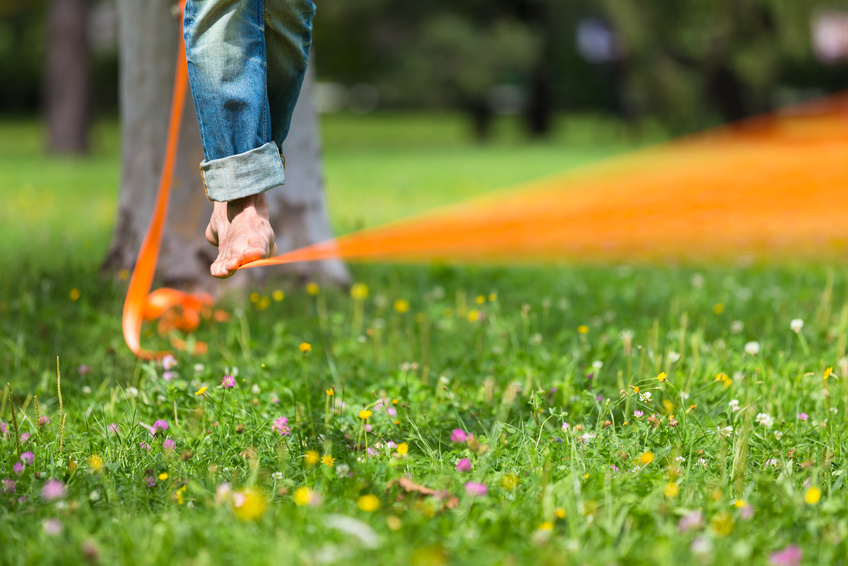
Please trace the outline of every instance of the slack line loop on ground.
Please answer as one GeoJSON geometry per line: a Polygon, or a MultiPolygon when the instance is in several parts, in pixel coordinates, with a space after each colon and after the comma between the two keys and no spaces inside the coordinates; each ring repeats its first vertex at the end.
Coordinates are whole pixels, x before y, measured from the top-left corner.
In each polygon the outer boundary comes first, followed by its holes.
{"type": "MultiPolygon", "coordinates": [[[[848,213],[848,95],[838,95],[606,160],[581,169],[388,224],[364,230],[242,266],[248,268],[333,258],[401,263],[435,261],[505,263],[575,262],[586,263],[673,261],[737,261],[741,259],[826,259],[844,256],[848,245],[848,223],[840,222],[848,213]]],[[[123,333],[128,346],[139,357],[151,360],[167,353],[143,350],[139,344],[143,320],[160,319],[160,331],[195,329],[201,316],[212,315],[212,297],[162,288],[149,295],[165,223],[187,83],[184,43],[180,42],[165,158],[153,215],[131,279],[123,311],[123,333]],[[182,314],[168,315],[175,306],[182,314]]],[[[185,348],[185,343],[172,337],[174,347],[185,348]]],[[[198,343],[194,351],[203,351],[205,345],[198,343]]],[[[216,311],[216,320],[227,316],[216,311]]]]}

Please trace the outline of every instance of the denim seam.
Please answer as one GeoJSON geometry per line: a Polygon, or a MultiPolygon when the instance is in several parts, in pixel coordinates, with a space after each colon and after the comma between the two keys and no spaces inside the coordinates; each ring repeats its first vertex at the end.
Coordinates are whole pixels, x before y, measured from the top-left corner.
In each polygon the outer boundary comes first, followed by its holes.
{"type": "Polygon", "coordinates": [[[201,163],[201,175],[208,200],[223,202],[258,194],[285,183],[285,171],[283,158],[274,142],[268,142],[261,147],[239,154],[201,163]]]}

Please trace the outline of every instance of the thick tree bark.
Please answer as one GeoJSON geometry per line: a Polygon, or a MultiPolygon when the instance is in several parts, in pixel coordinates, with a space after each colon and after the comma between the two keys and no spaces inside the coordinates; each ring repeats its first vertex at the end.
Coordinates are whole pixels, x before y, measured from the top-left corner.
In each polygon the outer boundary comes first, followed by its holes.
{"type": "Polygon", "coordinates": [[[48,56],[46,68],[44,100],[48,126],[48,146],[50,151],[60,153],[84,153],[88,151],[88,138],[90,123],[90,92],[89,75],[90,59],[87,28],[88,8],[86,0],[50,0],[48,35],[48,56]]]}
{"type": "MultiPolygon", "coordinates": [[[[120,92],[122,131],[122,163],[120,203],[113,242],[104,264],[104,270],[132,269],[152,212],[163,161],[179,34],[178,22],[171,12],[171,0],[119,0],[120,92]]],[[[169,212],[157,272],[163,285],[216,292],[256,282],[273,273],[294,273],[305,279],[314,279],[343,284],[348,283],[348,275],[343,263],[334,260],[277,268],[246,270],[225,281],[215,280],[208,272],[217,252],[205,239],[204,235],[212,207],[204,192],[198,167],[203,155],[193,103],[190,95],[186,102],[169,212]]],[[[285,147],[287,164],[286,185],[268,192],[273,226],[281,252],[331,238],[325,207],[316,116],[308,97],[309,84],[305,84],[285,147]]]]}

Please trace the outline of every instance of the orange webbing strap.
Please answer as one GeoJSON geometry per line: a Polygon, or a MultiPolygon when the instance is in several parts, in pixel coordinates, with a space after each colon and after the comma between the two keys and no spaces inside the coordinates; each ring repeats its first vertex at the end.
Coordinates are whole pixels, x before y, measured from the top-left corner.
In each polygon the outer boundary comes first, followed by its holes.
{"type": "MultiPolygon", "coordinates": [[[[196,297],[182,292],[169,289],[160,289],[148,297],[154,275],[166,219],[181,124],[188,84],[184,41],[180,38],[173,93],[169,120],[165,158],[152,218],[142,243],[129,285],[124,305],[122,321],[124,338],[130,349],[138,356],[145,359],[160,358],[169,352],[162,351],[147,351],[140,347],[140,336],[143,320],[158,317],[174,306],[184,306],[184,314],[193,319],[192,313],[211,305],[211,297],[196,297]]],[[[184,9],[184,2],[181,6],[181,22],[184,9]]]]}

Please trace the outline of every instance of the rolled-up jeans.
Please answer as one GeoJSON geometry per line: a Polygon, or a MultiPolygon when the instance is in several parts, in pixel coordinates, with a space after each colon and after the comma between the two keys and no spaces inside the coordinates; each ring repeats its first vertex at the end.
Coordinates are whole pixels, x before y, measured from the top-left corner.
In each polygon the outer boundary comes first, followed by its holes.
{"type": "Polygon", "coordinates": [[[204,158],[200,168],[207,197],[213,201],[228,201],[258,194],[283,184],[285,179],[282,149],[307,66],[315,4],[310,0],[188,0],[185,9],[184,30],[189,80],[198,118],[204,158]]]}

